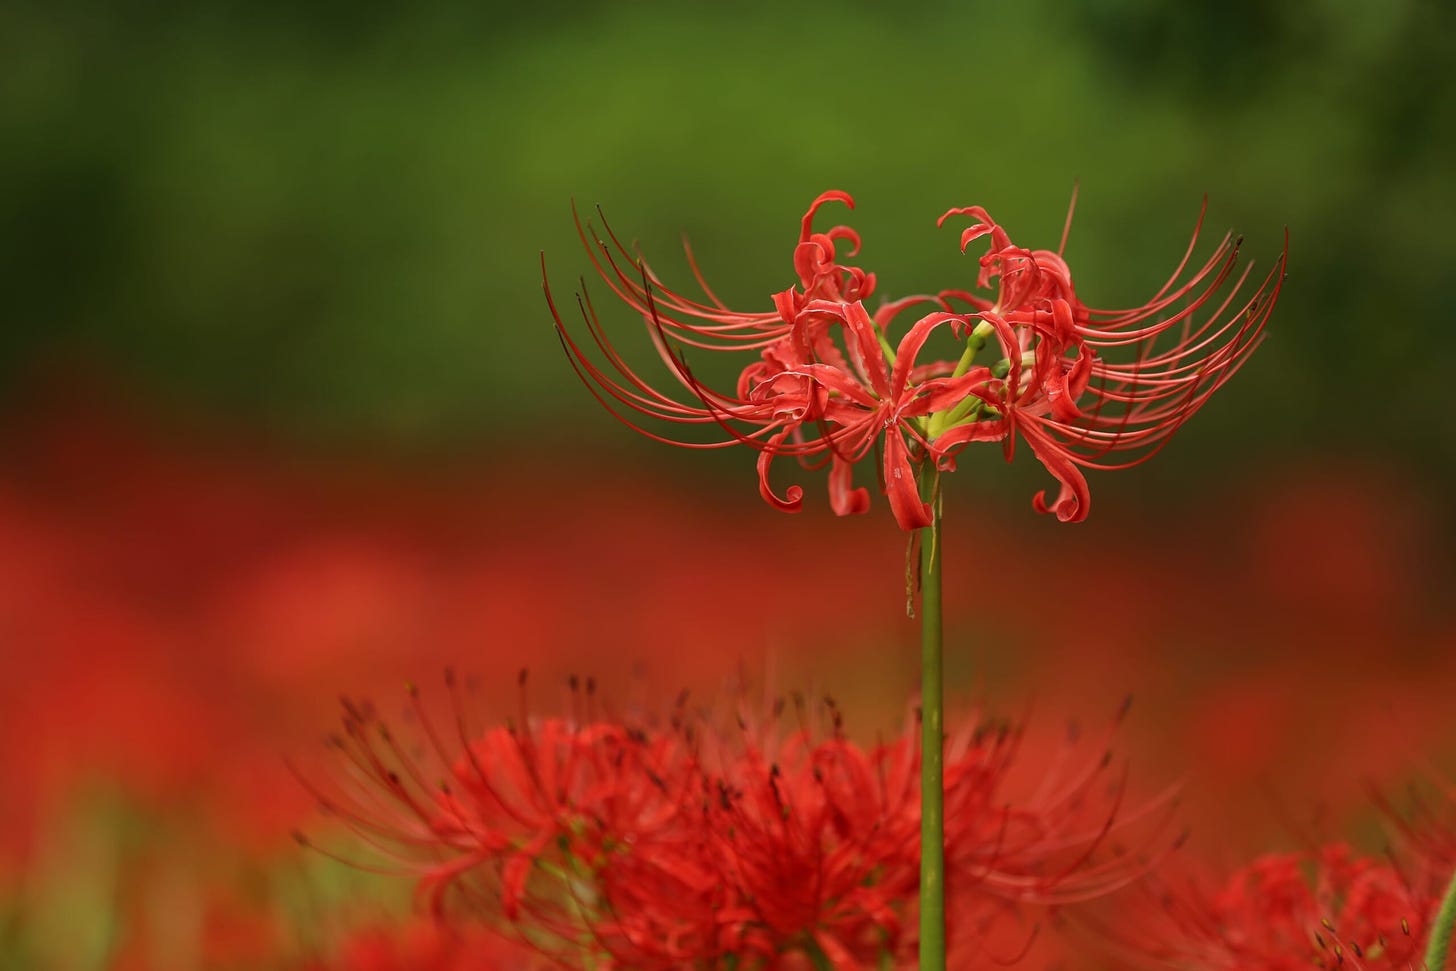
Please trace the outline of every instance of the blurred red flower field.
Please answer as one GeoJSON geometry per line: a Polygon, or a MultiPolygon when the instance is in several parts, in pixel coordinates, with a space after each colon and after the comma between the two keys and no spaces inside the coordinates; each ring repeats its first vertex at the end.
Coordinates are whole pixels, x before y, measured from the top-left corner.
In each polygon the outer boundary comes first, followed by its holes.
{"type": "MultiPolygon", "coordinates": [[[[0,946],[21,967],[290,967],[335,955],[347,934],[408,913],[407,895],[347,873],[292,842],[290,832],[319,826],[311,798],[286,767],[317,762],[341,693],[400,711],[407,678],[431,688],[451,664],[472,678],[485,719],[514,713],[517,670],[529,667],[532,708],[560,711],[568,673],[592,674],[617,704],[665,707],[684,686],[711,700],[740,672],[776,688],[834,693],[853,738],[896,730],[916,681],[913,635],[903,617],[903,536],[883,520],[839,521],[820,511],[786,519],[737,492],[712,493],[593,456],[591,480],[556,474],[552,455],[527,452],[441,466],[311,455],[222,435],[168,430],[139,412],[113,403],[32,410],[6,427],[0,489],[0,643],[4,643],[0,895],[8,927],[0,946]]],[[[1327,462],[1270,470],[1257,482],[1186,500],[1182,520],[1106,503],[1086,526],[1054,529],[1021,508],[946,523],[951,697],[1031,720],[1028,754],[1050,749],[1074,721],[1100,725],[1129,693],[1135,702],[1115,745],[1144,796],[1181,782],[1180,817],[1192,830],[1183,854],[1213,867],[1340,837],[1374,853],[1385,837],[1368,785],[1401,796],[1407,782],[1439,785],[1456,777],[1448,698],[1456,679],[1456,620],[1441,596],[1450,575],[1433,497],[1391,471],[1327,462]]]]}

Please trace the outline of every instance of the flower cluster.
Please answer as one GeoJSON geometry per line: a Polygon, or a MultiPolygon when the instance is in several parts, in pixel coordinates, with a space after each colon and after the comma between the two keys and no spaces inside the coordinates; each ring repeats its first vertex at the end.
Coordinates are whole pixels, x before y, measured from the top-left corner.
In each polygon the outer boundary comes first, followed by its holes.
{"type": "Polygon", "coordinates": [[[795,484],[780,494],[769,481],[774,458],[789,456],[810,468],[828,465],[830,506],[841,516],[866,511],[870,492],[854,485],[854,466],[878,453],[880,486],[899,525],[908,530],[929,525],[930,511],[916,479],[924,469],[953,470],[958,452],[971,442],[1002,442],[1008,461],[1021,439],[1060,485],[1055,499],[1038,493],[1033,506],[1064,521],[1081,521],[1091,503],[1083,468],[1118,469],[1146,460],[1237,371],[1258,344],[1282,283],[1285,256],[1248,298],[1238,296],[1252,268],[1237,269],[1240,242],[1225,237],[1209,258],[1186,277],[1199,229],[1169,281],[1144,305],[1127,310],[1097,311],[1080,301],[1061,253],[1022,248],[980,206],[952,209],[939,220],[968,217],[960,248],[985,238],[975,291],[955,290],[882,302],[872,313],[864,303],[876,291],[876,275],[840,261],[859,252],[860,237],[847,225],[815,232],[815,215],[827,202],[855,205],[848,194],[832,190],[816,198],[805,215],[792,259],[799,284],[772,296],[773,310],[747,313],[730,310],[710,289],[688,251],[703,300],[673,292],[607,228],[604,240],[577,218],[578,231],[597,272],[614,294],[642,316],[657,352],[688,396],[666,394],[641,377],[610,342],[585,290],[577,298],[590,340],[579,340],[567,326],[546,283],[547,301],[568,356],[588,388],[616,417],[651,438],[696,449],[745,444],[757,450],[760,491],[769,504],[791,513],[801,508],[803,489],[795,484]],[[684,348],[753,353],[732,391],[709,388],[690,369],[684,348]],[[707,442],[670,439],[637,422],[631,412],[672,423],[717,426],[728,437],[707,442]],[[931,359],[926,345],[941,331],[961,350],[957,358],[931,359]],[[1117,363],[1106,356],[1126,349],[1131,359],[1117,363]],[[989,363],[975,363],[989,344],[989,363]]]}
{"type": "MultiPolygon", "coordinates": [[[[417,749],[402,742],[367,705],[346,704],[343,732],[332,740],[350,777],[328,784],[309,783],[324,810],[417,876],[421,903],[443,920],[504,929],[556,963],[597,968],[770,968],[790,958],[846,969],[915,965],[920,823],[918,727],[911,720],[902,736],[865,748],[848,739],[832,700],[815,710],[800,699],[758,713],[741,705],[728,726],[681,703],[662,724],[607,717],[583,703],[572,718],[531,719],[468,734],[457,702],[449,744],[414,692],[411,709],[425,742],[417,749]]],[[[1066,752],[1046,763],[1032,795],[1017,799],[1007,781],[1023,737],[1006,723],[971,722],[946,740],[946,839],[955,967],[967,967],[1025,944],[1045,911],[1115,890],[1143,873],[1159,853],[1134,853],[1118,844],[1136,830],[1139,843],[1157,838],[1169,815],[1166,799],[1123,813],[1124,778],[1100,747],[1085,760],[1066,752]]]]}
{"type": "Polygon", "coordinates": [[[1180,891],[1167,890],[1158,905],[1159,918],[1140,913],[1128,937],[1136,951],[1156,966],[1216,971],[1290,971],[1312,967],[1362,969],[1419,967],[1448,876],[1443,870],[1399,867],[1392,860],[1363,858],[1341,843],[1313,851],[1263,856],[1230,876],[1213,894],[1192,885],[1180,891]]]}

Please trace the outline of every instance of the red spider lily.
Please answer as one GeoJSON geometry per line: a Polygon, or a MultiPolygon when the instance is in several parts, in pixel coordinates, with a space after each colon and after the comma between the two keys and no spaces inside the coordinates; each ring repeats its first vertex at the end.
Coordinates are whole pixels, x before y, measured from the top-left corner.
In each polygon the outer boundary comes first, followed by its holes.
{"type": "MultiPolygon", "coordinates": [[[[775,744],[750,732],[745,753],[726,767],[717,836],[727,833],[724,869],[748,916],[744,953],[780,954],[797,940],[808,940],[837,968],[872,968],[889,953],[899,966],[916,967],[918,948],[914,910],[919,878],[920,812],[918,725],[909,722],[900,736],[863,750],[844,736],[835,713],[833,737],[816,742],[804,728],[775,744]]],[[[1021,928],[1019,947],[1029,946],[1043,910],[1111,893],[1146,873],[1154,860],[1108,849],[1108,836],[1168,803],[1160,799],[1119,819],[1122,787],[1104,787],[1106,761],[1079,763],[1065,752],[1052,763],[1029,798],[1012,794],[1007,783],[1023,739],[1009,725],[967,722],[947,740],[945,759],[946,840],[952,967],[1010,964],[988,949],[1006,942],[1000,924],[1021,928]]]]}
{"type": "Polygon", "coordinates": [[[840,516],[868,509],[869,492],[853,486],[853,466],[877,448],[882,454],[881,483],[897,521],[906,530],[929,525],[929,513],[915,483],[917,467],[931,457],[943,471],[954,468],[956,452],[972,441],[1002,441],[1009,460],[1019,436],[1062,486],[1055,501],[1036,495],[1033,506],[1069,522],[1086,518],[1091,501],[1082,468],[1121,469],[1145,461],[1240,368],[1258,344],[1282,283],[1287,252],[1251,298],[1237,301],[1252,268],[1235,273],[1240,245],[1226,237],[1206,263],[1179,284],[1197,243],[1202,215],[1179,268],[1147,304],[1126,311],[1088,309],[1076,296],[1069,267],[1058,252],[1018,248],[981,207],[952,209],[943,216],[968,215],[977,221],[962,233],[962,250],[977,238],[991,237],[976,284],[984,290],[997,281],[995,300],[957,289],[889,302],[871,315],[862,301],[874,291],[874,275],[837,263],[836,241],[846,241],[856,253],[860,238],[845,226],[813,234],[813,215],[827,200],[854,204],[846,193],[827,192],[814,201],[805,217],[793,260],[801,285],[774,295],[775,312],[735,313],[714,295],[688,254],[708,302],[694,301],[668,289],[608,231],[609,244],[577,225],[596,269],[615,294],[643,317],[657,352],[690,400],[662,393],[635,372],[609,342],[589,297],[578,295],[580,310],[603,366],[570,333],[546,285],[546,298],[570,361],[590,391],[618,419],[653,439],[696,449],[745,444],[759,451],[760,491],[768,503],[790,513],[801,508],[802,488],[793,486],[781,497],[768,482],[773,457],[791,455],[809,468],[830,464],[830,504],[840,516]],[[679,347],[757,352],[731,392],[711,389],[696,378],[679,347]],[[728,438],[694,443],[665,437],[637,423],[629,410],[671,423],[719,426],[728,438]],[[919,361],[930,332],[946,324],[965,347],[959,360],[919,361]],[[903,310],[922,304],[934,306],[892,346],[888,334],[903,310]],[[974,358],[993,334],[1002,359],[989,367],[974,365],[974,358]],[[1102,355],[1123,347],[1135,348],[1134,361],[1114,364],[1102,355]]]}
{"type": "Polygon", "coordinates": [[[1187,251],[1167,283],[1144,306],[1118,311],[1092,310],[1077,299],[1069,269],[1059,252],[1027,250],[1012,244],[1004,230],[980,207],[949,210],[939,221],[965,214],[977,221],[962,233],[962,251],[973,240],[990,235],[990,250],[980,261],[979,287],[999,277],[998,298],[983,311],[971,342],[994,334],[1002,352],[996,378],[971,391],[977,400],[962,407],[955,425],[934,440],[933,448],[942,469],[954,468],[953,453],[968,442],[1001,439],[1010,461],[1018,434],[1060,484],[1059,496],[1049,504],[1042,492],[1033,499],[1038,512],[1054,511],[1061,521],[1083,521],[1090,510],[1090,494],[1081,468],[1122,469],[1147,461],[1245,362],[1260,342],[1284,278],[1288,240],[1278,263],[1248,299],[1237,300],[1253,266],[1234,275],[1242,239],[1224,238],[1206,262],[1179,284],[1195,248],[1204,217],[1201,212],[1187,251]],[[1111,363],[1103,352],[1130,346],[1138,350],[1132,363],[1111,363]],[[1170,334],[1172,343],[1160,348],[1158,343],[1170,334]],[[1109,459],[1113,453],[1128,453],[1126,458],[1109,459]]]}
{"type": "Polygon", "coordinates": [[[456,697],[455,737],[449,746],[412,691],[413,709],[427,740],[428,762],[447,767],[448,778],[432,782],[419,757],[406,750],[369,707],[345,703],[344,733],[331,741],[356,776],[354,784],[325,789],[307,782],[326,812],[342,819],[362,839],[418,877],[418,895],[435,916],[500,914],[502,927],[514,927],[529,942],[547,951],[570,941],[562,960],[585,945],[605,961],[626,952],[629,967],[677,968],[721,949],[715,874],[705,863],[701,825],[703,786],[688,732],[643,730],[614,721],[522,718],[519,723],[470,738],[456,697]]]}
{"type": "Polygon", "coordinates": [[[792,485],[781,498],[769,483],[769,468],[775,455],[794,456],[804,463],[832,464],[829,482],[831,505],[840,516],[867,510],[869,493],[852,485],[852,466],[880,445],[883,450],[883,488],[901,527],[911,529],[929,524],[928,510],[918,495],[909,450],[924,454],[924,417],[960,401],[989,373],[955,374],[953,361],[921,366],[915,361],[931,332],[946,323],[959,333],[968,318],[952,313],[949,299],[964,297],[957,291],[890,302],[871,317],[861,301],[874,290],[874,275],[837,263],[836,241],[845,241],[857,253],[860,238],[842,225],[823,233],[811,232],[815,211],[827,201],[854,202],[845,192],[826,192],[814,201],[805,216],[793,260],[801,285],[774,295],[775,312],[746,314],[730,311],[713,294],[692,264],[709,304],[689,300],[669,290],[608,231],[611,242],[592,241],[578,220],[578,227],[598,273],[624,302],[643,315],[658,354],[694,400],[686,403],[657,390],[634,371],[608,341],[589,297],[577,298],[592,340],[608,367],[599,367],[567,328],[546,285],[546,297],[568,356],[589,390],[618,419],[655,440],[692,448],[716,448],[742,443],[759,450],[760,493],[773,506],[792,513],[802,507],[802,488],[792,485]],[[760,359],[744,368],[733,393],[714,391],[699,381],[671,342],[704,349],[758,351],[760,359]],[[624,414],[621,406],[667,422],[719,426],[730,437],[714,442],[687,442],[660,436],[624,414]],[[893,351],[885,336],[899,313],[922,302],[939,309],[917,320],[893,351]],[[622,266],[633,263],[636,277],[622,266]]]}
{"type": "MultiPolygon", "coordinates": [[[[1108,746],[1126,711],[1126,705],[1108,727],[1100,747],[1084,751],[1072,740],[1039,759],[1035,793],[1014,800],[1005,797],[1000,786],[989,788],[977,777],[989,767],[962,754],[986,743],[977,735],[954,736],[947,741],[947,864],[952,890],[958,881],[967,888],[1011,902],[1057,907],[1110,894],[1148,872],[1162,856],[1161,851],[1138,857],[1124,845],[1136,827],[1138,845],[1154,846],[1174,816],[1173,790],[1131,807],[1126,806],[1127,768],[1115,769],[1108,746]]],[[[1005,724],[995,727],[1003,765],[1009,768],[1022,743],[1021,734],[1005,724]]]]}
{"type": "Polygon", "coordinates": [[[800,731],[769,752],[754,745],[724,768],[711,829],[725,879],[733,889],[742,929],[739,955],[770,966],[777,956],[803,947],[826,957],[835,968],[871,967],[879,955],[896,950],[906,903],[914,895],[916,862],[909,827],[918,826],[918,815],[905,813],[906,803],[877,788],[872,756],[841,740],[815,744],[800,731]]]}
{"type": "MultiPolygon", "coordinates": [[[[890,741],[862,749],[845,736],[831,702],[832,733],[823,738],[809,728],[800,703],[800,728],[781,734],[777,712],[761,722],[745,709],[736,732],[678,708],[666,727],[636,727],[588,711],[573,719],[520,720],[512,727],[469,733],[457,702],[456,727],[448,743],[415,697],[412,707],[426,743],[418,751],[399,740],[367,706],[346,704],[344,733],[332,742],[352,779],[335,786],[309,785],[326,810],[418,878],[419,897],[438,918],[506,930],[555,962],[603,968],[669,969],[718,967],[730,955],[740,969],[778,967],[791,954],[827,960],[836,968],[875,968],[884,960],[913,961],[920,819],[918,724],[890,741]]],[[[1021,801],[1005,785],[1021,739],[1007,728],[970,723],[951,736],[947,746],[948,876],[961,956],[978,962],[991,928],[1009,916],[1016,927],[1031,927],[1037,911],[1108,892],[1140,875],[1148,862],[1111,851],[1106,838],[1138,818],[1118,819],[1121,787],[1107,786],[1101,760],[1074,772],[1054,760],[1039,789],[1021,801]]]]}
{"type": "MultiPolygon", "coordinates": [[[[766,500],[787,512],[799,509],[803,490],[792,486],[784,500],[775,495],[768,483],[768,470],[775,453],[809,455],[826,450],[831,453],[830,495],[833,508],[841,515],[865,511],[870,503],[867,490],[851,488],[851,466],[881,444],[883,449],[883,486],[898,524],[908,530],[930,525],[930,509],[920,496],[909,448],[928,449],[922,419],[957,404],[990,376],[982,367],[961,375],[933,375],[952,366],[917,368],[915,359],[933,330],[945,324],[965,324],[965,317],[943,312],[932,313],[918,320],[900,342],[890,367],[877,344],[900,306],[893,305],[872,320],[859,302],[840,305],[811,301],[800,318],[816,330],[838,322],[852,339],[847,341],[851,365],[819,363],[805,356],[795,365],[778,370],[750,368],[743,377],[752,397],[764,401],[776,414],[809,418],[834,430],[814,439],[803,439],[800,424],[790,425],[774,435],[759,456],[760,487],[766,500]],[[800,438],[792,447],[786,441],[791,435],[800,438]]],[[[787,340],[804,345],[810,340],[800,340],[798,325],[787,340]]]]}
{"type": "Polygon", "coordinates": [[[1346,845],[1333,844],[1316,851],[1264,856],[1233,874],[1219,890],[1210,894],[1193,885],[1182,891],[1165,890],[1158,906],[1159,916],[1138,915],[1136,928],[1128,934],[1134,951],[1158,966],[1204,971],[1294,971],[1314,967],[1353,969],[1404,969],[1419,966],[1445,882],[1444,874],[1406,872],[1391,861],[1358,857],[1346,845]]]}

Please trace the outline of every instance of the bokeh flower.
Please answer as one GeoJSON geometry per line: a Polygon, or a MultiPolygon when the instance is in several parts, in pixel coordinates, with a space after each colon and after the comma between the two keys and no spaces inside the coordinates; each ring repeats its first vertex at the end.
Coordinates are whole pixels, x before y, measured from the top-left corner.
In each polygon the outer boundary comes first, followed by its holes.
{"type": "Polygon", "coordinates": [[[1393,859],[1362,857],[1338,842],[1316,850],[1263,856],[1230,875],[1221,885],[1211,892],[1195,881],[1176,888],[1167,885],[1150,911],[1129,912],[1129,926],[1125,933],[1132,955],[1157,966],[1204,971],[1290,971],[1312,967],[1362,969],[1419,967],[1447,879],[1434,871],[1399,866],[1393,859]]]}
{"type": "MultiPolygon", "coordinates": [[[[520,717],[509,725],[471,733],[457,703],[445,733],[414,693],[411,704],[421,743],[405,743],[366,705],[346,703],[343,732],[332,741],[344,773],[331,784],[304,777],[325,810],[386,858],[388,868],[415,877],[421,908],[451,927],[502,931],[561,964],[602,968],[667,969],[722,967],[771,968],[800,958],[848,969],[914,965],[920,834],[919,727],[913,717],[896,737],[865,747],[848,738],[832,700],[815,709],[802,701],[696,712],[681,701],[663,720],[625,719],[603,713],[580,684],[577,710],[567,718],[520,717]]],[[[1103,757],[1052,759],[1029,794],[1010,786],[1022,737],[1006,723],[971,719],[953,732],[947,743],[948,871],[956,967],[979,966],[1009,926],[1023,943],[1052,909],[1115,890],[1142,875],[1156,855],[1113,847],[1110,834],[1124,835],[1165,802],[1121,815],[1123,786],[1103,757]]]]}

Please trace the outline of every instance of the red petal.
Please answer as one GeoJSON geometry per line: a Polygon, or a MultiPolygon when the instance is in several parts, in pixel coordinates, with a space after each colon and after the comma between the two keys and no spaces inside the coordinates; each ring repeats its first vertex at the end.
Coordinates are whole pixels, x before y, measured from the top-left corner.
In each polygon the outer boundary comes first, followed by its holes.
{"type": "Polygon", "coordinates": [[[1051,408],[1053,417],[1060,421],[1071,422],[1081,417],[1082,413],[1069,393],[1067,376],[1057,364],[1048,376],[1043,389],[1051,408]]]}
{"type": "Polygon", "coordinates": [[[846,343],[856,364],[862,366],[875,393],[882,398],[892,398],[892,384],[888,366],[871,318],[861,302],[857,301],[846,307],[842,317],[849,338],[846,343]]]}
{"type": "Polygon", "coordinates": [[[933,521],[929,505],[921,500],[914,470],[909,461],[908,453],[898,425],[886,430],[884,460],[885,492],[889,500],[893,514],[902,529],[911,530],[930,526],[933,521]]]}
{"type": "Polygon", "coordinates": [[[807,241],[812,233],[812,223],[817,210],[823,205],[832,201],[841,202],[851,209],[855,208],[854,200],[848,193],[838,190],[828,190],[817,197],[811,204],[802,220],[800,242],[807,241]]]}
{"type": "Polygon", "coordinates": [[[781,319],[786,323],[792,325],[797,311],[797,291],[792,289],[773,294],[773,301],[781,319]]]}
{"type": "Polygon", "coordinates": [[[923,317],[914,324],[901,340],[896,350],[895,365],[889,383],[889,397],[898,401],[905,392],[913,362],[926,342],[931,332],[937,327],[947,322],[964,320],[964,316],[943,312],[934,312],[923,317]]]}
{"type": "Polygon", "coordinates": [[[862,514],[868,511],[871,502],[868,491],[865,487],[854,488],[852,484],[852,464],[835,455],[829,478],[829,491],[831,506],[837,516],[862,514]]]}
{"type": "Polygon", "coordinates": [[[777,449],[790,434],[790,430],[786,429],[773,436],[758,456],[757,467],[760,480],[760,492],[765,501],[781,511],[795,513],[801,511],[802,505],[803,488],[797,485],[789,486],[783,498],[775,494],[769,481],[770,466],[777,449]]]}
{"type": "Polygon", "coordinates": [[[1045,491],[1039,492],[1033,499],[1033,508],[1040,513],[1054,512],[1061,522],[1080,522],[1085,520],[1090,510],[1090,493],[1085,477],[1073,461],[1067,451],[1029,422],[1024,422],[1019,425],[1022,434],[1041,463],[1060,483],[1059,493],[1055,501],[1049,505],[1045,498],[1045,491]]]}
{"type": "Polygon", "coordinates": [[[936,458],[938,468],[946,471],[955,470],[955,459],[951,450],[958,450],[971,442],[998,441],[1005,439],[1010,431],[1010,426],[1004,418],[965,424],[950,429],[931,443],[932,451],[936,458]]]}

